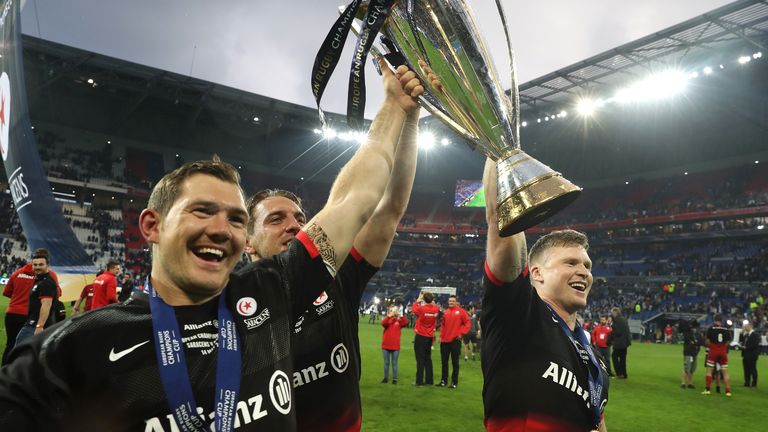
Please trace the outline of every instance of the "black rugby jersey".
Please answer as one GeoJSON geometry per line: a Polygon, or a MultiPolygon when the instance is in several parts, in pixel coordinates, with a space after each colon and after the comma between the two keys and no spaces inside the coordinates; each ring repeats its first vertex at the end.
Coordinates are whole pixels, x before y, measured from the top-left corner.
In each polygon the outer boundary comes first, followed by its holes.
{"type": "MultiPolygon", "coordinates": [[[[135,293],[128,302],[94,310],[55,326],[14,351],[10,365],[0,370],[0,430],[155,431],[179,431],[168,405],[158,371],[148,299],[146,293],[135,293]]],[[[290,353],[290,341],[294,317],[306,308],[332,278],[308,237],[300,235],[301,240],[293,240],[287,252],[269,260],[258,261],[231,276],[226,290],[228,307],[232,310],[241,340],[242,356],[241,384],[234,425],[237,431],[295,431],[294,403],[291,390],[292,364],[290,353]]],[[[213,419],[216,366],[217,297],[202,305],[174,307],[185,347],[185,356],[198,411],[208,424],[213,419]]]]}
{"type": "MultiPolygon", "coordinates": [[[[481,321],[483,332],[482,366],[484,378],[483,398],[486,430],[508,432],[529,430],[558,432],[589,431],[595,427],[588,392],[587,367],[557,321],[531,285],[526,271],[511,283],[503,283],[493,277],[486,263],[484,281],[485,291],[481,321]]],[[[603,398],[607,400],[608,374],[601,362],[604,387],[603,398]]]]}
{"type": "Polygon", "coordinates": [[[50,298],[52,302],[46,322],[42,325],[45,327],[52,325],[56,322],[56,310],[55,305],[57,297],[57,285],[48,272],[41,275],[36,276],[35,283],[31,289],[29,295],[27,324],[33,325],[38,322],[41,305],[41,299],[46,298],[50,298]]]}
{"type": "Polygon", "coordinates": [[[300,431],[319,431],[338,432],[359,431],[362,419],[359,387],[360,367],[360,354],[358,334],[359,304],[364,289],[378,269],[368,263],[354,248],[338,272],[335,280],[296,321],[293,342],[294,369],[292,382],[295,390],[297,424],[300,431]]]}
{"type": "Polygon", "coordinates": [[[730,342],[732,338],[731,333],[729,329],[721,325],[713,324],[707,331],[706,337],[709,341],[711,345],[709,346],[716,345],[719,347],[725,347],[730,342]]]}

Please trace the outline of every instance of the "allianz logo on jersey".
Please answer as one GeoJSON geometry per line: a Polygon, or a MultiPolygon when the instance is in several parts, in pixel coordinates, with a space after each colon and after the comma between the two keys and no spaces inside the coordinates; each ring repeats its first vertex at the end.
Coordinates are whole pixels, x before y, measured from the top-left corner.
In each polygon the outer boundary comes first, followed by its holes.
{"type": "MultiPolygon", "coordinates": [[[[269,402],[263,394],[259,394],[240,400],[237,405],[234,421],[234,429],[250,424],[271,414],[288,415],[291,410],[291,393],[290,382],[287,374],[281,370],[275,370],[269,382],[269,402]]],[[[145,421],[145,432],[176,432],[182,430],[175,420],[174,415],[170,413],[163,417],[155,417],[145,421]]],[[[198,406],[197,414],[204,423],[212,423],[215,417],[215,409],[206,414],[203,408],[198,406]]]]}
{"type": "MultiPolygon", "coordinates": [[[[23,279],[35,279],[35,276],[26,274],[25,273],[21,273],[17,275],[18,278],[23,279]]],[[[1,280],[0,280],[1,283],[3,281],[1,280]]]]}
{"type": "Polygon", "coordinates": [[[574,393],[585,401],[587,408],[592,408],[589,399],[589,391],[584,389],[578,384],[576,376],[573,372],[563,366],[551,361],[549,366],[542,376],[545,379],[551,379],[556,384],[560,385],[574,393]]]}
{"type": "Polygon", "coordinates": [[[296,388],[319,380],[329,376],[331,372],[328,368],[328,363],[330,363],[330,368],[334,371],[340,374],[345,372],[349,365],[350,358],[348,350],[343,343],[338,343],[331,352],[329,362],[324,361],[304,368],[299,370],[294,371],[293,378],[293,387],[296,388]]]}

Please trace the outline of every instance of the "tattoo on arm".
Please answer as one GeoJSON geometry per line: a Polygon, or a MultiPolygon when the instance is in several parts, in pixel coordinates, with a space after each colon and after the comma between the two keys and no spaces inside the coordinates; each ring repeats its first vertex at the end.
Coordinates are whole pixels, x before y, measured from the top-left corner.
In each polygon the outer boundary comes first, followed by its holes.
{"type": "Polygon", "coordinates": [[[313,222],[311,225],[307,227],[305,231],[312,241],[318,250],[324,262],[331,272],[335,275],[337,267],[336,262],[336,253],[326,234],[320,226],[313,222]]]}

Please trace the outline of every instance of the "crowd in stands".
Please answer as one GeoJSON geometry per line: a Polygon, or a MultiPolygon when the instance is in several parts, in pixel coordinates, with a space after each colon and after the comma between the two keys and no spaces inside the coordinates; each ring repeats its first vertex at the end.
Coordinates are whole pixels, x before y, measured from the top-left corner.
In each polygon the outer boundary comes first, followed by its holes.
{"type": "MultiPolygon", "coordinates": [[[[607,187],[587,188],[575,204],[542,224],[549,227],[610,221],[637,220],[654,216],[704,212],[693,221],[660,221],[607,228],[588,229],[596,281],[585,317],[593,318],[618,305],[628,315],[681,311],[705,314],[717,312],[765,320],[766,312],[764,303],[752,308],[754,291],[731,292],[727,283],[738,282],[765,289],[760,284],[768,281],[768,246],[758,231],[768,224],[768,217],[758,211],[734,217],[705,213],[719,210],[760,208],[768,205],[768,166],[758,164],[695,174],[637,181],[607,187]],[[675,293],[662,292],[656,280],[664,275],[692,282],[675,293]],[[738,230],[755,232],[752,237],[724,237],[720,234],[738,230]],[[679,236],[697,232],[697,237],[681,241],[679,236]]],[[[364,300],[370,302],[374,296],[395,298],[404,303],[412,301],[424,286],[456,287],[464,304],[479,304],[481,300],[485,230],[483,208],[454,210],[438,202],[445,201],[445,195],[433,197],[436,203],[430,205],[424,195],[412,200],[412,207],[402,220],[393,248],[381,271],[372,280],[364,300]]],[[[63,213],[73,228],[86,233],[80,240],[95,262],[113,257],[122,260],[124,267],[140,286],[148,273],[150,260],[149,252],[135,227],[138,213],[134,210],[79,205],[77,212],[67,203],[63,213]]],[[[108,143],[97,150],[85,150],[68,145],[66,138],[52,132],[39,132],[37,137],[41,156],[50,177],[86,181],[97,177],[125,183],[118,156],[108,143]]],[[[5,221],[0,230],[0,274],[9,274],[27,260],[11,244],[24,244],[23,233],[9,194],[0,194],[0,220],[5,221]]],[[[313,214],[319,209],[322,194],[314,191],[318,186],[308,185],[305,195],[314,198],[305,202],[308,214],[313,214]]]]}

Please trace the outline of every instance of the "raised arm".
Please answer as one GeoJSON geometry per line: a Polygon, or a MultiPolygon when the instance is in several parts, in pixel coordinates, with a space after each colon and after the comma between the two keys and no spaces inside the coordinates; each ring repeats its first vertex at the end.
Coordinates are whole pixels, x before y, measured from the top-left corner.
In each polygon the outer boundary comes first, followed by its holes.
{"type": "Polygon", "coordinates": [[[416,99],[424,90],[414,73],[404,66],[398,67],[397,76],[381,63],[385,92],[385,101],[377,114],[369,131],[366,144],[362,145],[338,175],[332,187],[325,207],[302,229],[312,240],[328,266],[338,270],[352,247],[353,242],[365,223],[369,220],[380,201],[389,182],[394,162],[396,145],[400,137],[407,113],[417,109],[416,99]]]}
{"type": "Polygon", "coordinates": [[[488,158],[484,167],[483,182],[486,204],[486,220],[488,225],[486,257],[489,268],[494,276],[504,282],[510,282],[514,280],[521,274],[527,263],[527,247],[524,233],[520,233],[504,238],[500,237],[497,222],[497,178],[496,163],[488,158]]]}
{"type": "Polygon", "coordinates": [[[389,182],[382,198],[371,217],[354,240],[354,246],[369,263],[376,267],[381,267],[388,253],[395,235],[397,227],[407,208],[416,171],[418,152],[417,142],[418,132],[419,108],[417,107],[407,113],[405,121],[395,153],[394,164],[389,182]]]}

